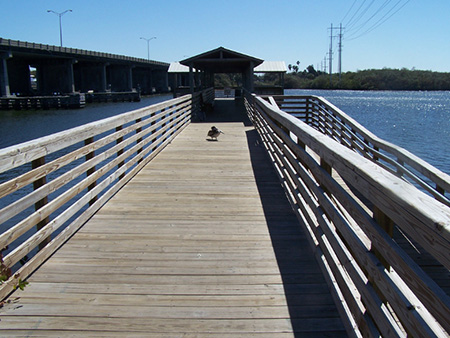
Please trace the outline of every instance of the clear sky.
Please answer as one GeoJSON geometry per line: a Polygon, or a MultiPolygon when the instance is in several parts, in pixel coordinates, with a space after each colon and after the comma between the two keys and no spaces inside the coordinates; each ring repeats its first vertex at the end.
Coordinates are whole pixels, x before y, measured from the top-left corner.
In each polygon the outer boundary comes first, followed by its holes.
{"type": "MultiPolygon", "coordinates": [[[[301,71],[311,64],[316,68],[322,69],[324,59],[329,51],[331,23],[335,27],[343,24],[342,72],[376,68],[404,68],[450,72],[450,0],[235,0],[132,0],[80,0],[76,1],[54,0],[0,0],[0,37],[10,39],[56,45],[60,44],[58,16],[46,11],[50,9],[60,13],[68,9],[73,9],[62,16],[63,46],[143,58],[147,58],[147,42],[139,37],[157,37],[149,42],[151,59],[166,62],[178,61],[222,46],[257,58],[294,64],[298,59],[301,71]]],[[[338,69],[338,30],[333,30],[333,73],[338,69]]]]}

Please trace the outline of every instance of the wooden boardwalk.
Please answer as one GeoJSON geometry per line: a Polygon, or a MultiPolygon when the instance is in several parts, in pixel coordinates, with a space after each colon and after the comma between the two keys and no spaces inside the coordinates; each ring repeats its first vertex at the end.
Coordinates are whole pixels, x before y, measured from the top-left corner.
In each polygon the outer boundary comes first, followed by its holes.
{"type": "Polygon", "coordinates": [[[207,141],[206,134],[212,123],[190,124],[174,141],[117,194],[76,234],[29,278],[29,284],[24,291],[17,291],[0,311],[0,336],[100,336],[107,337],[128,336],[155,337],[332,337],[347,336],[344,327],[327,286],[304,233],[292,211],[266,153],[254,129],[242,122],[213,122],[226,133],[216,141],[207,141]]]}

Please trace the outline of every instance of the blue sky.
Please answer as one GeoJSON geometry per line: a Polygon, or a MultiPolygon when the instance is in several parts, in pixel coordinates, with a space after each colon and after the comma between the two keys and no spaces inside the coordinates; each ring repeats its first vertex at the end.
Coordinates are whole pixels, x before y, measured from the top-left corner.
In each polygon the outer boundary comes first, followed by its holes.
{"type": "MultiPolygon", "coordinates": [[[[147,58],[147,43],[139,37],[156,37],[150,44],[150,59],[167,62],[178,61],[221,46],[265,60],[282,61],[293,64],[299,59],[301,70],[312,64],[316,68],[320,67],[329,50],[330,38],[330,25],[344,24],[342,59],[342,72],[376,68],[406,68],[450,72],[450,0],[280,0],[276,1],[256,0],[182,0],[147,0],[119,1],[80,0],[76,1],[0,0],[0,38],[59,45],[59,31],[58,16],[47,12],[48,8],[60,13],[68,9],[74,10],[62,16],[64,46],[143,58],[147,58]]],[[[333,39],[333,71],[337,70],[338,51],[338,38],[333,39]]]]}

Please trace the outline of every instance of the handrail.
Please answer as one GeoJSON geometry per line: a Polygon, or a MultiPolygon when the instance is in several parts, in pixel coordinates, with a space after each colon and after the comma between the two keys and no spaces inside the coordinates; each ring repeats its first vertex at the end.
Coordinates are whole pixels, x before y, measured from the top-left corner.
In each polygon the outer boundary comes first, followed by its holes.
{"type": "Polygon", "coordinates": [[[450,175],[443,172],[406,150],[400,147],[379,138],[335,106],[322,97],[314,96],[273,96],[280,109],[299,118],[321,132],[328,135],[342,144],[356,151],[386,169],[407,180],[416,184],[443,203],[450,207],[450,199],[445,194],[450,192],[450,175]]]}
{"type": "Polygon", "coordinates": [[[20,279],[24,279],[30,274],[89,219],[94,213],[181,132],[191,121],[193,103],[191,94],[177,98],[27,142],[0,150],[0,177],[8,177],[0,182],[0,248],[3,252],[3,267],[13,270],[12,276],[0,285],[0,299],[5,298],[18,284],[20,279]]]}
{"type": "MultiPolygon", "coordinates": [[[[255,125],[268,151],[293,207],[310,237],[310,242],[337,298],[342,310],[348,319],[349,327],[354,328],[364,336],[400,337],[405,335],[437,337],[444,336],[450,329],[450,298],[413,260],[393,239],[386,230],[389,223],[394,223],[408,236],[417,242],[446,268],[450,268],[450,208],[436,200],[387,170],[320,131],[279,109],[277,104],[268,102],[260,97],[247,95],[245,103],[249,116],[255,125]],[[370,211],[352,192],[345,188],[346,181],[374,206],[370,211]]],[[[328,123],[325,118],[320,124],[324,125],[328,123]]]]}

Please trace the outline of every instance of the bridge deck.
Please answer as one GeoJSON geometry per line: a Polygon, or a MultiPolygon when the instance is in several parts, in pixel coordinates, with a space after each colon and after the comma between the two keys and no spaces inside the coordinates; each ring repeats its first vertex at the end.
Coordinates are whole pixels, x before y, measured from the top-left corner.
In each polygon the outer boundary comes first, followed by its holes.
{"type": "Polygon", "coordinates": [[[93,218],[29,279],[29,286],[12,296],[13,301],[0,310],[2,336],[158,336],[169,337],[227,336],[240,337],[347,336],[325,281],[297,219],[292,212],[276,175],[254,129],[241,122],[214,123],[226,133],[216,141],[206,141],[206,133],[212,123],[191,124],[163,151],[98,212],[93,218]]]}

